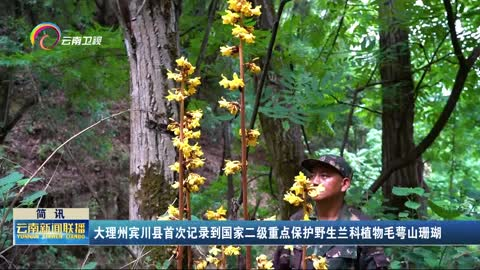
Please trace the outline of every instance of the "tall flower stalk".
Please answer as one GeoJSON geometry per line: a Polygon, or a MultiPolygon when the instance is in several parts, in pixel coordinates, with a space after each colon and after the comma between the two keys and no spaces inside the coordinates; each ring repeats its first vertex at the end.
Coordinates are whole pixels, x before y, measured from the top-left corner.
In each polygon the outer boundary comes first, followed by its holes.
{"type": "MultiPolygon", "coordinates": [[[[253,8],[251,3],[246,0],[228,0],[228,7],[223,16],[222,15],[223,24],[227,24],[232,26],[232,36],[238,39],[238,45],[230,46],[224,46],[220,48],[222,55],[239,58],[239,68],[240,78],[235,72],[230,80],[222,75],[222,80],[219,84],[232,91],[236,90],[240,90],[240,102],[229,102],[223,99],[219,102],[221,107],[227,108],[231,113],[236,114],[238,110],[240,114],[241,155],[241,161],[227,161],[225,169],[226,174],[234,173],[241,170],[243,214],[245,220],[249,220],[248,207],[247,176],[247,156],[248,138],[249,134],[259,134],[259,131],[246,131],[245,100],[245,68],[259,72],[260,68],[253,63],[245,63],[244,45],[254,43],[255,37],[253,34],[254,28],[251,26],[247,26],[247,21],[252,17],[261,15],[260,6],[253,8]]],[[[251,246],[246,246],[246,265],[247,269],[251,269],[251,246]]],[[[256,145],[256,142],[251,144],[256,145]]]]}
{"type": "MultiPolygon", "coordinates": [[[[203,152],[197,141],[193,146],[190,142],[199,139],[201,134],[199,130],[194,130],[200,127],[200,120],[203,114],[201,110],[190,111],[186,111],[184,102],[186,98],[196,93],[196,88],[201,84],[200,77],[189,78],[196,69],[183,57],[176,60],[177,66],[174,73],[168,69],[167,76],[168,78],[180,83],[180,87],[169,90],[169,94],[166,96],[167,100],[178,102],[180,113],[178,122],[171,118],[167,129],[171,131],[176,135],[173,139],[173,144],[178,150],[179,154],[178,161],[170,166],[172,170],[178,173],[178,181],[171,186],[179,189],[178,212],[173,206],[169,207],[169,217],[172,212],[173,219],[183,220],[186,212],[186,219],[191,220],[191,212],[190,193],[199,191],[199,187],[205,182],[205,178],[191,171],[204,165],[203,152]]],[[[183,246],[177,246],[177,269],[182,269],[183,257],[183,246]]],[[[187,261],[189,270],[192,266],[192,256],[191,247],[187,247],[187,261]]]]}
{"type": "MultiPolygon", "coordinates": [[[[295,177],[293,186],[289,190],[284,196],[284,200],[295,206],[299,206],[302,205],[303,213],[303,220],[310,220],[309,217],[313,210],[313,206],[307,202],[307,195],[313,198],[317,197],[320,193],[324,191],[325,189],[323,185],[313,185],[311,181],[301,172],[295,177]]],[[[301,265],[302,269],[306,269],[306,265],[307,259],[313,260],[314,268],[317,269],[326,269],[326,262],[324,258],[313,255],[307,257],[307,247],[302,245],[302,263],[301,265]]]]}

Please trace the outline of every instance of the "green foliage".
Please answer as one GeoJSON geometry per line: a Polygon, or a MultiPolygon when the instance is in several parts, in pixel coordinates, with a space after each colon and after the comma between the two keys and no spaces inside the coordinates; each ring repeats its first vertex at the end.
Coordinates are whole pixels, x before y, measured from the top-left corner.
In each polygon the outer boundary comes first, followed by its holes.
{"type": "Polygon", "coordinates": [[[414,269],[470,269],[478,267],[480,264],[479,256],[480,252],[477,246],[456,246],[454,247],[446,246],[444,247],[387,247],[386,252],[390,257],[392,261],[390,267],[393,269],[403,269],[407,268],[414,269]]]}
{"type": "Polygon", "coordinates": [[[83,269],[87,269],[85,270],[90,269],[95,269],[97,265],[97,262],[92,262],[94,261],[90,262],[86,264],[81,268],[83,269]]]}
{"type": "Polygon", "coordinates": [[[53,246],[49,246],[43,249],[36,249],[34,252],[37,258],[38,258],[34,265],[31,265],[31,262],[25,261],[21,261],[23,267],[32,267],[49,268],[53,266],[57,266],[66,269],[75,269],[80,268],[81,263],[79,259],[74,256],[71,251],[63,248],[58,248],[53,246]]]}
{"type": "Polygon", "coordinates": [[[452,207],[452,206],[448,204],[444,205],[443,207],[431,200],[428,201],[428,206],[430,207],[433,212],[442,218],[447,219],[453,219],[461,215],[464,212],[457,210],[452,210],[448,208],[452,207]]]}
{"type": "MultiPolygon", "coordinates": [[[[191,206],[194,211],[194,215],[201,217],[205,214],[208,209],[216,209],[222,205],[226,208],[226,201],[225,192],[227,184],[227,176],[220,176],[219,178],[211,182],[208,188],[202,187],[198,193],[191,193],[191,206]]],[[[234,178],[235,186],[239,186],[239,179],[234,178]]]]}
{"type": "MultiPolygon", "coordinates": [[[[16,192],[23,186],[28,182],[28,178],[24,178],[24,175],[16,171],[14,171],[2,178],[0,178],[0,196],[2,202],[8,202],[16,196],[16,192]]],[[[37,190],[39,191],[34,191],[24,196],[21,202],[20,206],[24,206],[31,207],[36,200],[47,194],[44,190],[37,190]]],[[[10,205],[9,203],[1,203],[5,206],[1,209],[4,214],[6,210],[10,205]]],[[[31,179],[29,183],[33,183],[42,180],[36,177],[31,179]]]]}
{"type": "MultiPolygon", "coordinates": [[[[102,44],[98,46],[91,46],[57,45],[54,49],[47,51],[35,48],[30,52],[17,50],[12,54],[13,50],[0,52],[0,66],[13,67],[29,67],[37,74],[45,88],[41,91],[44,96],[54,89],[61,88],[75,109],[97,111],[103,109],[105,102],[125,97],[128,93],[128,65],[122,41],[122,34],[119,29],[115,30],[97,25],[92,26],[82,33],[68,29],[63,30],[63,34],[69,36],[102,36],[102,44]]],[[[1,44],[7,37],[0,39],[1,44]]]]}
{"type": "MultiPolygon", "coordinates": [[[[13,199],[17,196],[18,192],[27,182],[29,178],[24,178],[24,175],[17,171],[11,171],[9,174],[1,178],[0,179],[0,204],[3,206],[0,209],[0,219],[2,219],[8,210],[10,206],[13,199]]],[[[38,190],[36,191],[27,191],[19,205],[14,207],[33,207],[33,205],[38,199],[47,194],[44,190],[38,190]]],[[[1,232],[1,236],[0,239],[4,248],[10,247],[13,243],[11,242],[12,234],[11,230],[7,229],[1,232]]],[[[8,229],[13,217],[13,211],[10,211],[5,220],[7,226],[3,227],[8,229]]],[[[41,180],[41,178],[35,178],[37,177],[31,179],[29,183],[33,183],[41,180]]]]}
{"type": "Polygon", "coordinates": [[[399,187],[393,187],[392,192],[394,194],[398,196],[407,196],[411,195],[416,194],[420,196],[424,195],[425,192],[423,188],[417,187],[413,188],[399,187]]]}

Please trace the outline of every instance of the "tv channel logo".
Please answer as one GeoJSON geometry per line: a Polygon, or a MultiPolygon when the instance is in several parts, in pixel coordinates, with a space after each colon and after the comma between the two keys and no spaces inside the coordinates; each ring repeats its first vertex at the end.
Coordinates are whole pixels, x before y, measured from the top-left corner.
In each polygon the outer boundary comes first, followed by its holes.
{"type": "Polygon", "coordinates": [[[32,46],[35,46],[37,39],[39,39],[38,43],[40,47],[44,50],[50,50],[54,48],[58,44],[61,39],[62,34],[60,28],[56,24],[49,22],[45,22],[36,26],[32,31],[30,35],[30,39],[32,46]],[[47,43],[47,37],[50,40],[47,43]],[[43,34],[40,38],[38,37],[43,34]],[[52,37],[49,35],[51,33],[52,37]],[[53,42],[52,44],[52,40],[54,40],[53,42]]]}
{"type": "Polygon", "coordinates": [[[61,42],[60,45],[65,46],[80,46],[101,45],[102,41],[102,36],[66,36],[62,37],[62,33],[60,29],[56,24],[49,22],[43,22],[35,27],[32,31],[30,35],[30,40],[33,47],[38,44],[41,49],[46,50],[51,50],[61,42]]]}

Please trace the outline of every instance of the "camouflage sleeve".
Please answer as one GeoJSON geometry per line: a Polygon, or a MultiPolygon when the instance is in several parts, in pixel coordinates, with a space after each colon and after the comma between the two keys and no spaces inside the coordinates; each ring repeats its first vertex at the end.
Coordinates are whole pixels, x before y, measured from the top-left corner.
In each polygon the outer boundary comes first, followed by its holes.
{"type": "Polygon", "coordinates": [[[372,270],[388,269],[390,263],[388,257],[384,253],[383,248],[379,247],[373,247],[367,246],[369,247],[360,247],[359,265],[359,269],[372,270]]]}
{"type": "Polygon", "coordinates": [[[291,269],[290,264],[290,250],[286,249],[282,246],[278,246],[274,254],[273,259],[274,269],[277,270],[287,270],[291,269]]]}

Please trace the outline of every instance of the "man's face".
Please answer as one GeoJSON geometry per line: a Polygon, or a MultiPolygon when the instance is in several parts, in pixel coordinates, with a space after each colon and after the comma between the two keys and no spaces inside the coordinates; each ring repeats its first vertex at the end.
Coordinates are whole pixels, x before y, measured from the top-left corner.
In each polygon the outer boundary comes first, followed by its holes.
{"type": "Polygon", "coordinates": [[[322,200],[339,196],[343,196],[343,193],[349,188],[350,184],[350,179],[342,177],[338,171],[334,168],[329,166],[321,166],[313,168],[312,174],[310,178],[313,184],[316,185],[322,184],[326,189],[313,199],[316,201],[320,201],[322,200]]]}

